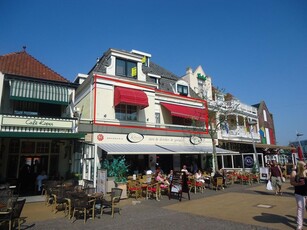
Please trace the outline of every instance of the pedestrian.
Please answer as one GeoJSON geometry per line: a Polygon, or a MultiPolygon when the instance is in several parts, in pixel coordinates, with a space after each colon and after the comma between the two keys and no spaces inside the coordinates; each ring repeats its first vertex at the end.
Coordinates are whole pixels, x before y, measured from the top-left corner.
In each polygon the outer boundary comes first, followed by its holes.
{"type": "Polygon", "coordinates": [[[270,169],[270,179],[273,187],[275,191],[275,195],[282,195],[281,188],[282,190],[282,172],[280,167],[277,163],[276,160],[273,160],[270,169]]]}
{"type": "Polygon", "coordinates": [[[294,192],[297,205],[297,228],[295,229],[299,230],[303,229],[304,210],[306,206],[307,186],[307,178],[306,163],[302,161],[299,161],[297,165],[297,170],[294,168],[291,173],[290,178],[290,182],[294,187],[295,192],[294,192]]]}

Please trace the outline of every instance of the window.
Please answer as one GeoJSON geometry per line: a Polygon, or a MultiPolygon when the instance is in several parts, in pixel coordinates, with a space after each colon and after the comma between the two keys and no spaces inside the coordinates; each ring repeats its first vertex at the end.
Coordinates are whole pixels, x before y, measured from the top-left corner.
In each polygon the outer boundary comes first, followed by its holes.
{"type": "Polygon", "coordinates": [[[160,122],[160,113],[155,113],[155,120],[156,124],[160,124],[161,120],[160,122]]]}
{"type": "Polygon", "coordinates": [[[243,164],[242,163],[242,156],[240,155],[235,155],[233,156],[234,164],[234,168],[242,168],[243,164]]]}
{"type": "Polygon", "coordinates": [[[49,142],[37,142],[37,153],[49,153],[49,142]]]}
{"type": "Polygon", "coordinates": [[[19,101],[14,101],[13,104],[14,115],[20,115],[33,116],[38,116],[39,104],[35,102],[19,101]]]}
{"type": "Polygon", "coordinates": [[[263,110],[263,113],[264,121],[267,121],[267,115],[266,110],[263,110]]]}
{"type": "Polygon", "coordinates": [[[231,155],[225,155],[223,156],[224,164],[224,168],[233,168],[232,165],[232,160],[231,155]]]}
{"type": "Polygon", "coordinates": [[[44,103],[33,102],[25,101],[20,101],[14,100],[13,103],[13,107],[14,115],[36,116],[40,116],[57,117],[61,117],[62,112],[62,108],[61,105],[56,104],[44,103]]]}
{"type": "Polygon", "coordinates": [[[177,85],[177,91],[180,95],[184,95],[187,96],[188,94],[188,86],[181,85],[177,85]]]}
{"type": "Polygon", "coordinates": [[[137,108],[136,106],[121,104],[120,104],[115,107],[115,113],[116,119],[120,120],[137,121],[137,108]]]}
{"type": "Polygon", "coordinates": [[[121,76],[128,77],[132,77],[136,78],[137,76],[137,63],[121,59],[116,59],[116,75],[121,76]]]}

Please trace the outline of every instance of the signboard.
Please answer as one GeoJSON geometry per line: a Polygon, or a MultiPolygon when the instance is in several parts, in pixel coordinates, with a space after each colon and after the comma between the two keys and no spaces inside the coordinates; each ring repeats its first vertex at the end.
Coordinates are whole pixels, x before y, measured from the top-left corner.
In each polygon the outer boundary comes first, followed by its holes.
{"type": "Polygon", "coordinates": [[[245,156],[244,159],[244,164],[246,168],[252,168],[254,164],[254,161],[252,156],[245,156]]]}
{"type": "Polygon", "coordinates": [[[260,180],[268,180],[269,178],[269,168],[265,167],[260,167],[260,180]]]}
{"type": "Polygon", "coordinates": [[[107,170],[98,170],[97,180],[96,185],[97,189],[95,190],[98,192],[102,192],[105,196],[107,192],[106,184],[107,182],[107,170]]]}

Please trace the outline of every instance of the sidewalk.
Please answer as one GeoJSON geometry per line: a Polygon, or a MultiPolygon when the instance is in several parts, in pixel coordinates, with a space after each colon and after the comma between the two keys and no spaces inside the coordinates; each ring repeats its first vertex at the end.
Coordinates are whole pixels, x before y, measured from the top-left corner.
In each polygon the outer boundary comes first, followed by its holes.
{"type": "Polygon", "coordinates": [[[247,185],[234,184],[224,190],[217,191],[206,189],[203,193],[191,194],[191,201],[187,200],[186,193],[182,202],[173,199],[169,200],[165,195],[161,201],[142,199],[135,204],[134,199],[127,199],[120,202],[122,209],[121,215],[115,214],[114,218],[107,214],[94,220],[90,219],[84,224],[82,220],[78,220],[73,223],[65,217],[62,211],[55,214],[51,212],[51,207],[47,207],[43,202],[30,203],[26,203],[22,214],[26,221],[22,226],[22,229],[56,229],[60,228],[73,229],[95,229],[99,228],[108,229],[162,229],[187,229],[191,228],[196,229],[246,229],[295,229],[296,205],[291,184],[283,183],[283,196],[276,196],[271,192],[265,190],[265,184],[247,185]]]}

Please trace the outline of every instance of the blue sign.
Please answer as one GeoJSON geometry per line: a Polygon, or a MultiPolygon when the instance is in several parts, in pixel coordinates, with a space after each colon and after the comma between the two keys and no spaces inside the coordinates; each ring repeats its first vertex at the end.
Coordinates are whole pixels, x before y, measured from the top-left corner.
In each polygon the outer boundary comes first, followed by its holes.
{"type": "Polygon", "coordinates": [[[246,156],[244,159],[244,163],[246,167],[250,167],[251,168],[254,164],[254,162],[253,157],[249,156],[246,156]]]}

